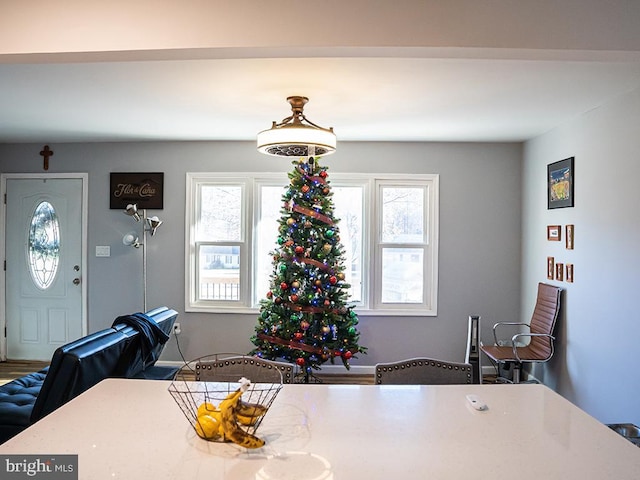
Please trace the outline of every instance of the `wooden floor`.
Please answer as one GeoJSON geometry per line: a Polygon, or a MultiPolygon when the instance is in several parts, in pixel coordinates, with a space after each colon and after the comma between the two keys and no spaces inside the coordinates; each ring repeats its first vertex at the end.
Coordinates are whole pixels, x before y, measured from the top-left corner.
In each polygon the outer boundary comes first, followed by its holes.
{"type": "Polygon", "coordinates": [[[0,362],[0,384],[3,384],[16,378],[18,378],[29,373],[39,371],[50,363],[49,362],[27,361],[12,360],[10,361],[0,362]]]}

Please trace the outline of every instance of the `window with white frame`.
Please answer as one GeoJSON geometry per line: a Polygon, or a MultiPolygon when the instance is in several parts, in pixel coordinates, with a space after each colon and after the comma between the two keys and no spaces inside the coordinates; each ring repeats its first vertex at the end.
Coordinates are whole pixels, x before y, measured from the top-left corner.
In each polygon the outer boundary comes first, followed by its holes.
{"type": "MultiPolygon", "coordinates": [[[[340,240],[345,250],[346,282],[350,284],[350,302],[356,305],[360,312],[372,315],[437,315],[438,175],[411,175],[410,180],[402,175],[353,175],[331,174],[335,220],[339,220],[340,240]]],[[[282,174],[238,174],[188,173],[187,190],[186,311],[233,311],[254,313],[268,290],[272,268],[272,252],[277,248],[278,227],[287,177],[282,174]]]]}

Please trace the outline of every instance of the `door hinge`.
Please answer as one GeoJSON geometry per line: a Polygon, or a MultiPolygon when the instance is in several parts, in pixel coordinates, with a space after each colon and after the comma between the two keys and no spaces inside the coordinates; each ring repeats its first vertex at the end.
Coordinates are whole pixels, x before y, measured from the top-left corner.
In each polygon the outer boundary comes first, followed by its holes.
{"type": "Polygon", "coordinates": [[[4,203],[6,206],[7,202],[7,195],[8,194],[4,193],[4,203]]]}

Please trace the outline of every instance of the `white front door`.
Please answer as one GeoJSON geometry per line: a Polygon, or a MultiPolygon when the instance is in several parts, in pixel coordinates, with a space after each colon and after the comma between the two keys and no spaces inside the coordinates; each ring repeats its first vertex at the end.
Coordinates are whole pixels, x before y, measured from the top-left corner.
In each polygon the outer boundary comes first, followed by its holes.
{"type": "Polygon", "coordinates": [[[86,289],[84,285],[85,242],[86,174],[70,175],[25,176],[19,179],[14,176],[3,176],[6,197],[5,216],[5,314],[6,358],[13,359],[49,360],[56,348],[86,334],[85,303],[86,289]]]}

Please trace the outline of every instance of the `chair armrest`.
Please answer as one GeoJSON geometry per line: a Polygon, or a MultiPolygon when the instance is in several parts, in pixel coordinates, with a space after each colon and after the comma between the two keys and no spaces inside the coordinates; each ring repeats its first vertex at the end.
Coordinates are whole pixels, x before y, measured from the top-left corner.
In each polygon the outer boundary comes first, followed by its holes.
{"type": "Polygon", "coordinates": [[[499,322],[494,324],[493,328],[494,344],[498,345],[497,331],[497,327],[507,325],[511,326],[518,325],[525,326],[529,327],[530,325],[526,323],[518,322],[499,322]]]}
{"type": "MultiPolygon", "coordinates": [[[[555,340],[555,337],[549,334],[543,333],[522,333],[512,336],[512,345],[514,356],[518,361],[518,362],[522,362],[518,354],[516,344],[519,338],[524,336],[529,337],[546,337],[551,340],[555,340]]],[[[553,356],[554,350],[553,342],[550,342],[551,346],[551,353],[547,359],[549,359],[553,356]]]]}

